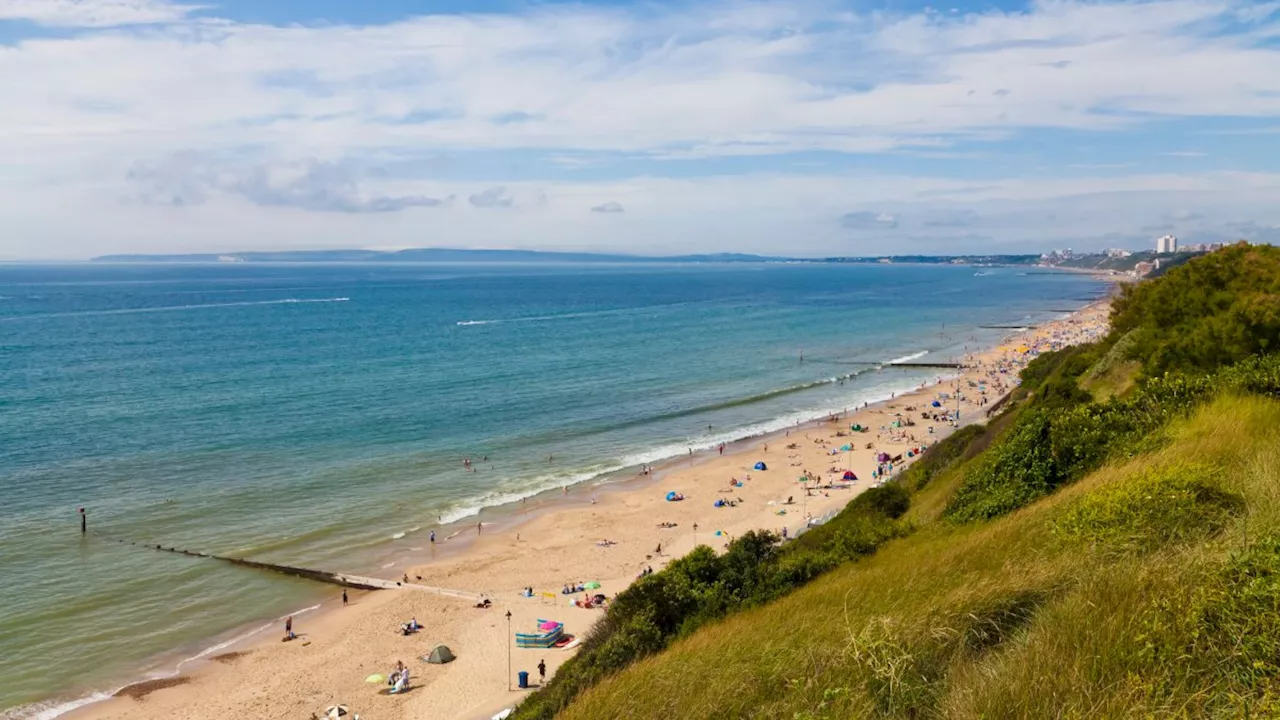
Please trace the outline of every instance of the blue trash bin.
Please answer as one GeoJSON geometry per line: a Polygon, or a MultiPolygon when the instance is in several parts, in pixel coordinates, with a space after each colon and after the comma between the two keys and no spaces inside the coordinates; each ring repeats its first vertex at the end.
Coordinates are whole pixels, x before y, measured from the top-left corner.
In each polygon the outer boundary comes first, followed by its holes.
{"type": "Polygon", "coordinates": [[[529,678],[529,672],[525,671],[518,671],[518,687],[522,689],[527,689],[529,686],[528,680],[529,678]]]}

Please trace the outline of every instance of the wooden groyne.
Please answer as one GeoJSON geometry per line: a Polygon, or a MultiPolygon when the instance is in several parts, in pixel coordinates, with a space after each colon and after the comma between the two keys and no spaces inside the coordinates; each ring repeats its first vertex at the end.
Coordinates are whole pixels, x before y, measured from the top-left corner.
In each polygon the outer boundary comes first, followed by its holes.
{"type": "Polygon", "coordinates": [[[379,590],[399,586],[396,582],[332,572],[223,556],[172,547],[166,547],[160,544],[150,545],[117,540],[117,542],[125,543],[157,551],[209,559],[240,566],[302,578],[324,583],[355,589],[370,590],[379,590]]]}
{"type": "Polygon", "coordinates": [[[890,363],[882,364],[882,367],[897,367],[920,368],[932,368],[959,369],[965,367],[963,364],[951,362],[924,363],[910,362],[902,362],[900,363],[890,363]]]}
{"type": "Polygon", "coordinates": [[[217,555],[155,544],[145,544],[116,539],[117,542],[157,551],[213,560],[247,568],[291,576],[348,588],[366,590],[402,589],[424,591],[473,601],[481,599],[483,595],[479,593],[433,586],[413,582],[409,583],[344,573],[326,571],[217,555]]]}
{"type": "Polygon", "coordinates": [[[1035,326],[1027,325],[989,325],[985,326],[979,326],[980,329],[1011,330],[1027,330],[1032,328],[1035,326]]]}

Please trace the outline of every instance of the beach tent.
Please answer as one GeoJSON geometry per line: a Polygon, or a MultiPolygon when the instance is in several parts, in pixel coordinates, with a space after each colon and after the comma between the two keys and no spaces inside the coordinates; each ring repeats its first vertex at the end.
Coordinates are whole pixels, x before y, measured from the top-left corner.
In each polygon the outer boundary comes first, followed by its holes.
{"type": "Polygon", "coordinates": [[[847,444],[844,445],[840,447],[840,451],[844,452],[848,452],[852,450],[852,449],[851,445],[847,444]]]}
{"type": "Polygon", "coordinates": [[[763,461],[759,461],[754,465],[754,469],[758,471],[763,471],[767,470],[767,465],[763,461]]]}
{"type": "Polygon", "coordinates": [[[454,660],[455,656],[451,649],[443,645],[434,648],[432,652],[426,657],[426,662],[433,664],[446,664],[454,660]]]}
{"type": "Polygon", "coordinates": [[[846,470],[843,474],[843,480],[856,480],[857,478],[855,474],[851,470],[846,470]]]}
{"type": "Polygon", "coordinates": [[[668,501],[676,501],[678,497],[678,493],[674,491],[667,492],[666,499],[668,501]]]}
{"type": "Polygon", "coordinates": [[[935,400],[931,402],[933,408],[934,407],[941,407],[941,403],[939,401],[935,400]]]}
{"type": "Polygon", "coordinates": [[[516,643],[518,648],[551,648],[563,637],[563,624],[558,622],[538,619],[538,633],[516,633],[516,643]],[[543,627],[549,625],[550,627],[543,627]]]}
{"type": "Polygon", "coordinates": [[[583,587],[588,590],[595,589],[599,589],[601,586],[599,582],[593,581],[585,583],[583,587]]]}
{"type": "Polygon", "coordinates": [[[877,455],[877,462],[887,462],[891,459],[887,452],[882,452],[877,455]]]}

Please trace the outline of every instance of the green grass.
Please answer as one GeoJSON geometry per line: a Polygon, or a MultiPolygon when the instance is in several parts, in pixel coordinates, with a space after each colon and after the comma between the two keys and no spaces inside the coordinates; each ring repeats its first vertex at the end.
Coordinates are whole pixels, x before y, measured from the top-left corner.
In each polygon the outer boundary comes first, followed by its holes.
{"type": "Polygon", "coordinates": [[[1226,395],[1164,429],[1164,442],[1107,464],[1054,493],[988,522],[957,524],[938,518],[939,503],[963,481],[967,463],[944,462],[912,501],[913,534],[884,543],[875,554],[843,565],[779,599],[712,623],[595,684],[558,716],[568,720],[606,718],[913,718],[1272,717],[1280,713],[1280,400],[1226,395]]]}

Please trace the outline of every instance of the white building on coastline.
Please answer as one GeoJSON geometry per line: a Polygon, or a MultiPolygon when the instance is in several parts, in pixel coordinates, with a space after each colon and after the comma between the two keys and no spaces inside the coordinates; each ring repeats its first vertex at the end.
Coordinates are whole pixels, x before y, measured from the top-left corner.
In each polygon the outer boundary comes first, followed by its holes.
{"type": "Polygon", "coordinates": [[[1178,248],[1178,242],[1176,237],[1172,235],[1166,235],[1159,237],[1156,241],[1156,253],[1160,254],[1173,253],[1177,252],[1178,248]]]}

